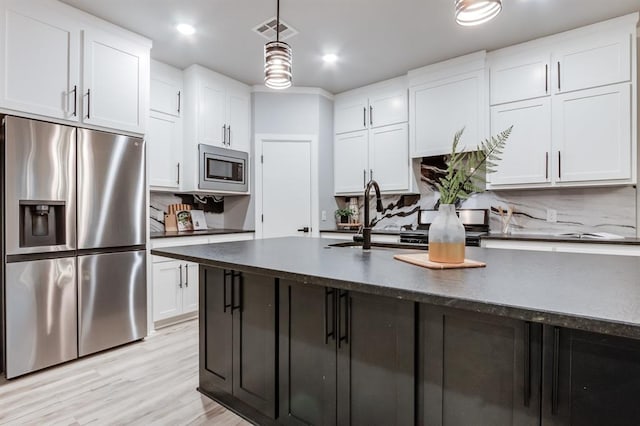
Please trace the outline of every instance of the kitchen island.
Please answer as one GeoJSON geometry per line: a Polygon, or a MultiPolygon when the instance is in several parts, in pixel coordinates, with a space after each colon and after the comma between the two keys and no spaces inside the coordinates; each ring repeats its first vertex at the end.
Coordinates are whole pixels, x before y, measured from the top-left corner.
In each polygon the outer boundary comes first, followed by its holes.
{"type": "Polygon", "coordinates": [[[486,268],[440,271],[422,269],[393,259],[398,250],[330,247],[330,239],[284,238],[152,250],[152,254],[200,263],[200,390],[258,424],[422,424],[551,425],[574,424],[639,424],[640,410],[635,400],[640,390],[640,320],[640,259],[632,257],[500,250],[468,248],[467,257],[488,263],[486,268]]]}

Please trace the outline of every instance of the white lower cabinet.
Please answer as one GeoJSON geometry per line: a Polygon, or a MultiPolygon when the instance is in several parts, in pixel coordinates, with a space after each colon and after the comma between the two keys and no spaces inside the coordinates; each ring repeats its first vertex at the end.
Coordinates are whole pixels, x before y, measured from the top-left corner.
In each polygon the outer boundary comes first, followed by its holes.
{"type": "Polygon", "coordinates": [[[153,265],[153,290],[154,322],[156,322],[197,311],[198,305],[198,264],[188,262],[174,261],[160,257],[155,257],[153,265]]]}

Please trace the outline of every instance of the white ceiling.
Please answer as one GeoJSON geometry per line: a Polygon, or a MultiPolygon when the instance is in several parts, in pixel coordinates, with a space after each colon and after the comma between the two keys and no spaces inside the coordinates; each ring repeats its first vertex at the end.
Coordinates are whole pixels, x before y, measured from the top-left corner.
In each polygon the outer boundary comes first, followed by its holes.
{"type": "MultiPolygon", "coordinates": [[[[404,74],[411,69],[483,49],[492,50],[640,10],[640,0],[503,0],[503,11],[496,19],[478,27],[460,27],[453,21],[454,0],[281,0],[281,18],[300,32],[288,41],[293,49],[294,85],[318,87],[335,93],[404,74]],[[325,65],[320,58],[326,52],[338,53],[340,60],[335,65],[325,65]]],[[[275,14],[276,0],[62,0],[62,1],[152,39],[154,44],[151,57],[181,68],[197,63],[249,84],[262,84],[264,38],[250,30],[275,14]],[[192,36],[182,36],[175,31],[175,25],[182,22],[193,24],[198,32],[192,36]]]]}

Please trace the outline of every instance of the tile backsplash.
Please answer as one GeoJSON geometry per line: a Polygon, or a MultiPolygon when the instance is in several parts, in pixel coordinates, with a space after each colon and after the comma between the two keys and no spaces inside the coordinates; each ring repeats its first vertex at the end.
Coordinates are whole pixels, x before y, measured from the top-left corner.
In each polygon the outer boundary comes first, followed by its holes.
{"type": "MultiPolygon", "coordinates": [[[[151,232],[160,232],[164,231],[164,221],[163,214],[167,212],[167,207],[172,204],[178,204],[185,203],[183,199],[176,195],[168,193],[151,192],[150,197],[150,228],[151,232]]],[[[224,228],[224,213],[215,213],[205,212],[205,218],[209,228],[224,228]]]]}

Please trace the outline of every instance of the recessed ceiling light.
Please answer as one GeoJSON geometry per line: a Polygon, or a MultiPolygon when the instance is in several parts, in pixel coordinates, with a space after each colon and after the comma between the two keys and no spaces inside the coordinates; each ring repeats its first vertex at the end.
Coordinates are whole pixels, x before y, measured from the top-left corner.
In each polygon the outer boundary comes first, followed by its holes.
{"type": "Polygon", "coordinates": [[[329,54],[325,54],[322,58],[324,62],[332,64],[333,63],[337,62],[338,58],[339,57],[335,54],[331,53],[329,54]]]}
{"type": "Polygon", "coordinates": [[[176,29],[182,34],[187,35],[191,35],[195,33],[195,29],[192,25],[186,24],[180,24],[176,26],[176,29]]]}

